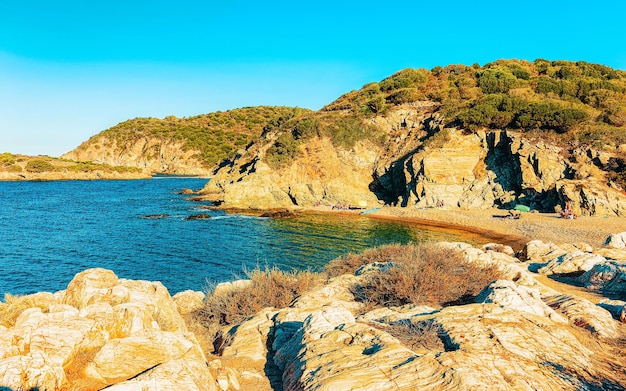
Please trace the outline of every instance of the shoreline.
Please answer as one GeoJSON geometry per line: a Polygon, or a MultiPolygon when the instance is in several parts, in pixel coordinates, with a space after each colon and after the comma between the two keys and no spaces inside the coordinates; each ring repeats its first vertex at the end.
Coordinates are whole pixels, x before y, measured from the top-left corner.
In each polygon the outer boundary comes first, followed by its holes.
{"type": "Polygon", "coordinates": [[[511,244],[523,245],[532,240],[540,240],[557,244],[562,243],[586,243],[595,248],[601,247],[609,235],[626,231],[626,219],[622,217],[594,216],[583,216],[576,219],[562,219],[558,213],[538,213],[532,212],[522,213],[520,220],[510,220],[506,218],[508,211],[500,209],[468,210],[452,209],[417,209],[390,207],[384,207],[379,211],[366,215],[376,218],[412,222],[429,226],[458,229],[496,240],[504,240],[511,244]]]}
{"type": "Polygon", "coordinates": [[[444,230],[472,234],[488,239],[492,240],[496,243],[509,245],[517,251],[521,249],[530,239],[525,237],[501,232],[494,230],[486,229],[476,226],[466,225],[440,220],[434,220],[421,217],[408,217],[382,214],[378,215],[373,213],[364,216],[372,219],[407,223],[444,230]]]}
{"type": "Polygon", "coordinates": [[[518,252],[528,241],[537,240],[558,244],[569,243],[585,243],[595,248],[602,247],[606,238],[610,235],[626,231],[626,218],[622,217],[596,216],[583,216],[576,219],[562,219],[558,213],[546,213],[530,212],[522,213],[520,220],[510,220],[504,217],[508,215],[508,210],[498,209],[463,210],[459,209],[437,208],[421,209],[384,206],[380,210],[360,216],[360,210],[334,210],[327,207],[297,208],[293,210],[304,213],[325,213],[358,216],[374,219],[399,222],[469,234],[492,240],[496,243],[511,245],[518,252]]]}
{"type": "Polygon", "coordinates": [[[339,210],[326,206],[296,207],[287,208],[249,209],[244,208],[210,207],[206,209],[217,209],[232,213],[259,215],[266,212],[289,210],[298,213],[310,213],[331,214],[390,221],[431,228],[479,237],[495,243],[510,245],[515,251],[521,250],[530,240],[539,240],[556,244],[573,243],[585,243],[595,248],[601,248],[608,236],[626,231],[626,218],[613,216],[582,216],[575,219],[564,219],[557,213],[522,212],[519,220],[508,220],[508,210],[494,208],[469,210],[446,208],[437,208],[419,209],[407,207],[397,207],[385,206],[376,211],[361,215],[359,209],[339,210]]]}

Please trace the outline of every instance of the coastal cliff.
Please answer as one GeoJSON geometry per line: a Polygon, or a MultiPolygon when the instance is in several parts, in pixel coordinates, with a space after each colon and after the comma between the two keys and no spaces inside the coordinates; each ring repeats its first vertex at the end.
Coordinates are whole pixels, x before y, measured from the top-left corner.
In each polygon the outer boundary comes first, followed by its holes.
{"type": "Polygon", "coordinates": [[[501,130],[480,130],[470,133],[458,128],[444,128],[434,107],[426,103],[422,105],[406,105],[369,120],[385,137],[387,141],[382,145],[367,140],[355,142],[351,148],[333,145],[331,138],[315,136],[301,143],[297,154],[289,164],[277,167],[267,163],[267,154],[276,142],[278,135],[268,135],[217,171],[202,192],[208,199],[227,207],[244,208],[310,207],[321,204],[364,208],[385,205],[410,206],[423,208],[441,205],[465,209],[510,208],[521,203],[537,210],[551,212],[570,203],[577,215],[626,215],[626,194],[622,188],[607,181],[607,169],[620,153],[610,153],[583,146],[571,150],[540,139],[527,137],[520,132],[501,130]]]}
{"type": "Polygon", "coordinates": [[[370,83],[339,98],[319,111],[286,118],[266,127],[258,140],[223,163],[203,191],[207,199],[228,207],[243,208],[304,207],[323,204],[342,207],[369,208],[384,205],[424,208],[438,206],[467,209],[480,208],[509,208],[521,204],[536,210],[553,212],[570,205],[575,215],[622,216],[626,214],[626,72],[583,62],[502,60],[482,66],[451,65],[431,69],[405,69],[377,83],[370,83]]]}
{"type": "Polygon", "coordinates": [[[609,236],[604,247],[595,249],[585,244],[559,244],[531,241],[516,255],[508,245],[491,244],[478,248],[462,243],[442,243],[418,246],[390,246],[334,261],[319,276],[271,272],[254,272],[249,279],[219,285],[207,295],[189,290],[171,297],[162,283],[121,279],[107,269],[90,269],[78,274],[63,291],[16,297],[8,295],[0,306],[0,386],[13,389],[66,390],[132,390],[184,389],[189,390],[366,390],[392,389],[456,390],[479,389],[525,390],[554,389],[568,390],[621,389],[626,388],[626,357],[623,350],[626,334],[626,233],[609,236]],[[233,311],[246,311],[274,296],[285,304],[263,308],[232,323],[233,311]],[[421,264],[421,272],[410,276],[401,268],[416,262],[421,264]],[[446,267],[429,268],[444,259],[454,259],[446,267]],[[408,285],[398,284],[408,277],[420,279],[408,285]],[[248,305],[229,306],[245,299],[248,305]],[[567,277],[574,285],[557,282],[567,277]],[[280,286],[291,294],[278,294],[280,286]],[[456,296],[456,301],[437,304],[456,296]],[[409,289],[421,289],[410,295],[409,289]]]}

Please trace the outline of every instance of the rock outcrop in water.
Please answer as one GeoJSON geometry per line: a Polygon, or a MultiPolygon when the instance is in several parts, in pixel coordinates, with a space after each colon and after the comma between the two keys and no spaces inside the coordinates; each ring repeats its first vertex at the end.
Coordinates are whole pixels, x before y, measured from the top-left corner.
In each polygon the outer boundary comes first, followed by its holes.
{"type": "MultiPolygon", "coordinates": [[[[390,267],[381,262],[335,278],[299,297],[286,308],[267,308],[239,324],[223,329],[224,339],[215,353],[204,352],[199,341],[206,341],[208,336],[192,334],[185,320],[203,305],[203,293],[187,291],[171,297],[161,283],[120,279],[111,270],[91,269],[76,275],[65,290],[54,293],[39,293],[22,297],[8,297],[0,307],[0,388],[51,390],[163,390],[372,390],[387,389],[410,390],[544,390],[616,390],[626,388],[626,251],[619,246],[594,249],[584,244],[554,244],[531,240],[516,258],[509,247],[489,244],[479,249],[463,243],[442,243],[438,245],[461,252],[467,261],[480,266],[497,265],[504,277],[487,285],[471,303],[436,308],[414,305],[368,308],[354,298],[354,287],[378,273],[387,273],[390,267]],[[568,279],[588,289],[547,280],[545,275],[568,279]],[[414,334],[401,338],[392,330],[400,326],[414,334]]],[[[245,280],[216,287],[220,294],[249,287],[245,280]]]]}

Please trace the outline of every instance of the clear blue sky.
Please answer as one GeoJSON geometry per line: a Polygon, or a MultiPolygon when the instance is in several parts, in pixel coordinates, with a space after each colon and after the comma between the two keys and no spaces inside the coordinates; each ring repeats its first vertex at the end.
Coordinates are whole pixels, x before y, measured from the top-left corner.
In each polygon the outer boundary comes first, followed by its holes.
{"type": "Polygon", "coordinates": [[[187,116],[253,105],[286,105],[318,109],[344,93],[408,67],[430,69],[436,65],[485,63],[503,58],[584,60],[626,70],[626,3],[619,1],[430,1],[207,1],[184,0],[172,1],[0,0],[0,151],[57,156],[72,149],[91,136],[122,121],[137,117],[187,116]]]}

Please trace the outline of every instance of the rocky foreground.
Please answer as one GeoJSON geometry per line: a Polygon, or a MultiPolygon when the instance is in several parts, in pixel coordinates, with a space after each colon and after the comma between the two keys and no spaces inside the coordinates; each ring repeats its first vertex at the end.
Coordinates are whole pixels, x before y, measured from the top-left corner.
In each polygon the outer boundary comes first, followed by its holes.
{"type": "MultiPolygon", "coordinates": [[[[487,285],[470,303],[433,308],[421,305],[368,308],[355,299],[353,288],[393,266],[383,262],[366,265],[354,273],[338,276],[298,297],[286,308],[266,308],[242,323],[224,328],[221,340],[210,346],[211,339],[198,334],[191,315],[203,305],[204,293],[188,291],[171,296],[161,283],[120,279],[110,270],[90,269],[76,275],[64,291],[6,298],[0,305],[0,386],[16,390],[203,390],[368,390],[394,389],[409,390],[626,390],[626,233],[611,236],[602,248],[592,249],[588,244],[558,244],[530,241],[517,255],[507,246],[491,244],[478,249],[464,243],[442,243],[437,245],[461,252],[466,261],[481,267],[496,265],[504,277],[487,285]],[[568,278],[572,284],[557,283],[552,277],[568,278]],[[398,336],[398,327],[408,330],[408,335],[398,336]]],[[[245,289],[246,281],[219,285],[212,294],[245,289]]]]}

